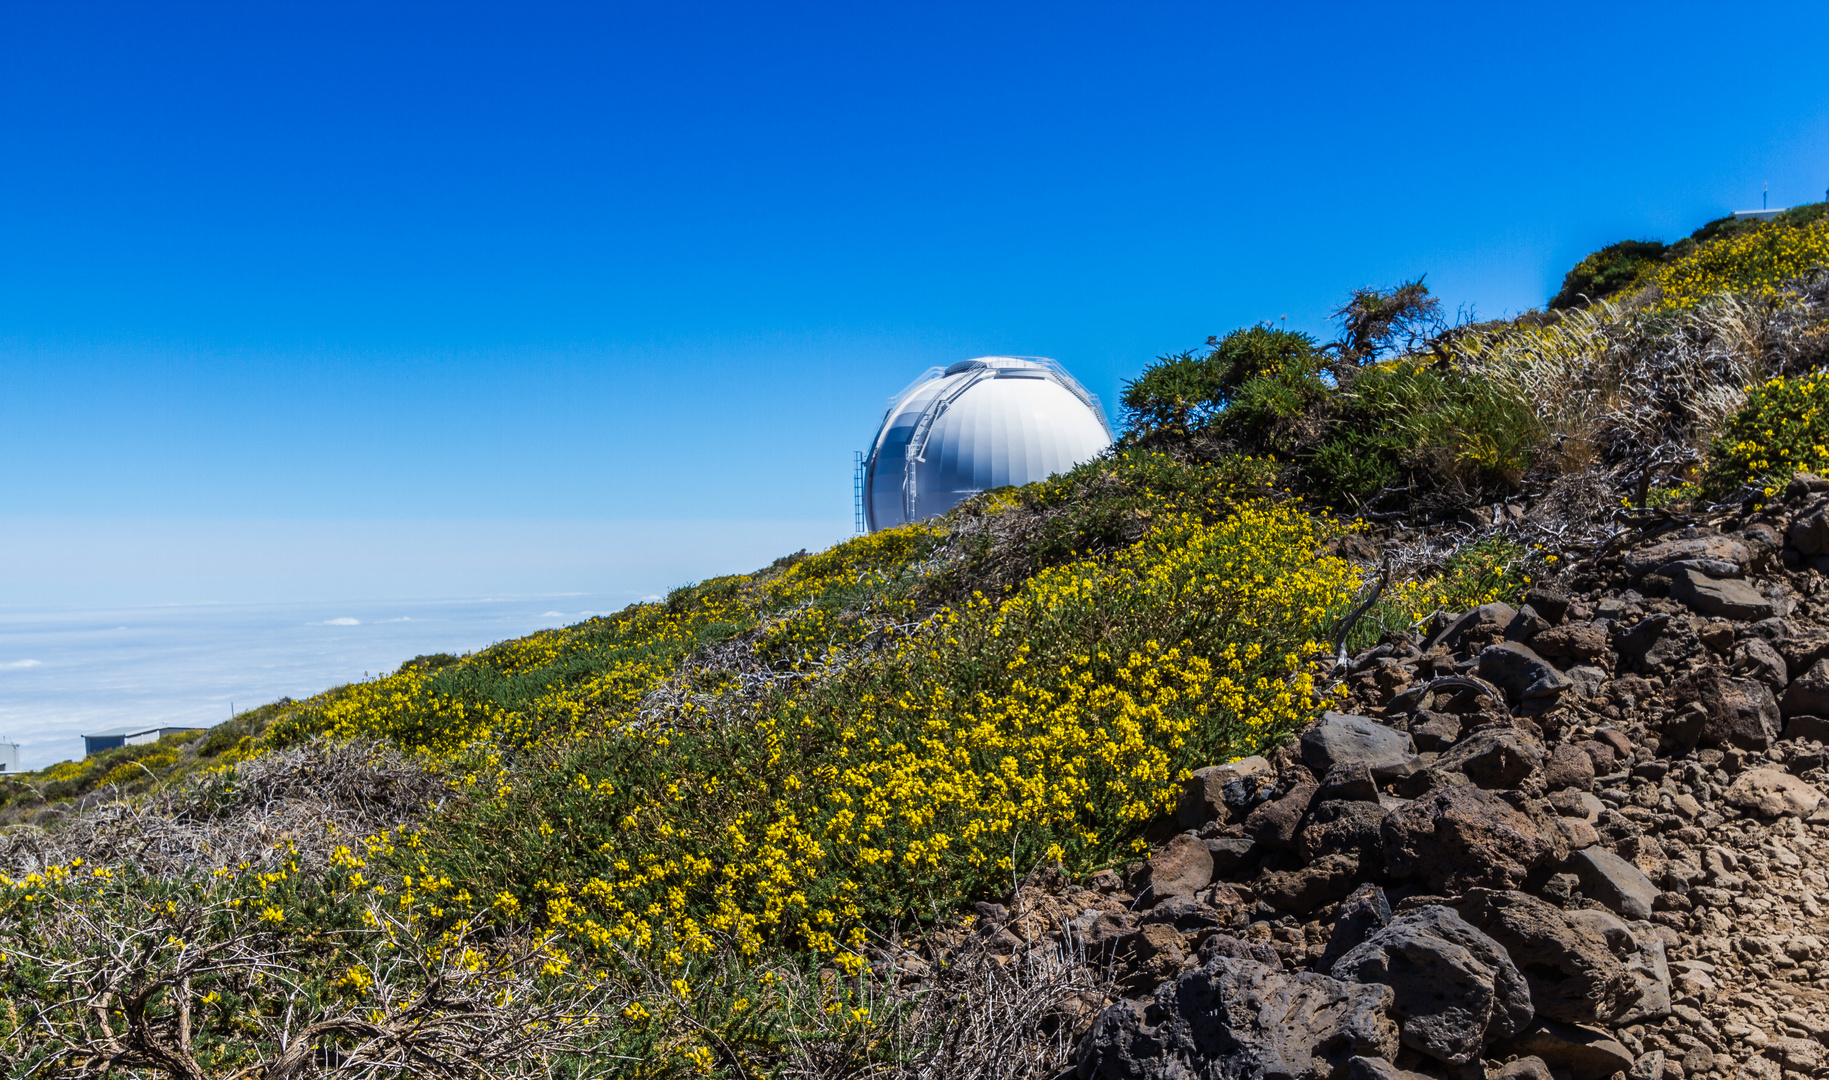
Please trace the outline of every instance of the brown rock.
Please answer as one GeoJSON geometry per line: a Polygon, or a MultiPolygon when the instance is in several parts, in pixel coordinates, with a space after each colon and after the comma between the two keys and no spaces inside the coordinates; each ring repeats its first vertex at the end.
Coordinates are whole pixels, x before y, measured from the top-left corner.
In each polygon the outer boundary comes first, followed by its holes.
{"type": "Polygon", "coordinates": [[[1589,621],[1566,624],[1540,632],[1531,640],[1531,647],[1544,657],[1586,660],[1603,655],[1608,649],[1607,627],[1602,623],[1589,621]]]}
{"type": "Polygon", "coordinates": [[[1811,667],[1792,681],[1779,703],[1780,712],[1786,717],[1797,715],[1829,716],[1829,658],[1816,660],[1811,667]]]}
{"type": "Polygon", "coordinates": [[[1267,871],[1251,884],[1259,898],[1281,910],[1305,914],[1323,905],[1344,899],[1353,891],[1359,872],[1359,860],[1355,855],[1342,853],[1325,856],[1300,869],[1281,871],[1267,871]]]}
{"type": "Polygon", "coordinates": [[[1546,756],[1541,745],[1517,728],[1485,728],[1475,732],[1442,753],[1432,767],[1437,769],[1459,771],[1481,787],[1489,789],[1512,789],[1539,770],[1546,756]]]}
{"type": "Polygon", "coordinates": [[[1307,816],[1298,835],[1297,848],[1303,859],[1310,862],[1325,855],[1345,853],[1354,855],[1365,866],[1380,866],[1383,862],[1381,827],[1388,810],[1378,802],[1353,799],[1317,799],[1310,804],[1307,816]]]}
{"type": "Polygon", "coordinates": [[[1780,709],[1769,686],[1755,680],[1729,677],[1719,667],[1703,667],[1684,676],[1672,685],[1672,695],[1677,702],[1701,704],[1703,713],[1683,712],[1666,733],[1689,748],[1710,747],[1726,744],[1746,749],[1765,749],[1777,738],[1781,725],[1780,709]]]}
{"type": "Polygon", "coordinates": [[[1229,764],[1205,767],[1195,771],[1185,783],[1177,812],[1178,820],[1183,828],[1194,829],[1207,822],[1232,820],[1229,804],[1253,805],[1260,790],[1274,783],[1274,769],[1262,756],[1251,756],[1229,764]]]}
{"type": "Polygon", "coordinates": [[[1751,770],[1740,774],[1728,789],[1724,797],[1730,804],[1767,817],[1787,816],[1806,817],[1815,812],[1824,803],[1824,794],[1808,783],[1777,769],[1766,768],[1751,770]]]}
{"type": "Polygon", "coordinates": [[[1157,850],[1147,862],[1146,879],[1150,895],[1155,901],[1172,896],[1192,895],[1213,881],[1214,861],[1205,841],[1188,833],[1181,833],[1157,850]]]}
{"type": "Polygon", "coordinates": [[[1683,560],[1713,560],[1745,566],[1750,558],[1750,552],[1742,542],[1719,536],[1711,536],[1664,542],[1628,553],[1624,558],[1625,569],[1633,579],[1637,579],[1670,563],[1683,560]]]}
{"type": "Polygon", "coordinates": [[[1635,1060],[1634,1055],[1608,1032],[1595,1027],[1562,1023],[1542,1018],[1529,1032],[1506,1045],[1508,1052],[1533,1055],[1542,1059],[1553,1068],[1568,1069],[1573,1080],[1601,1080],[1630,1068],[1635,1060]]]}
{"type": "Polygon", "coordinates": [[[1440,631],[1426,640],[1423,646],[1425,653],[1439,644],[1454,652],[1468,641],[1488,639],[1502,635],[1517,614],[1516,610],[1503,603],[1492,603],[1475,608],[1459,616],[1440,631]]]}
{"type": "Polygon", "coordinates": [[[1552,791],[1568,788],[1575,788],[1584,791],[1592,787],[1596,775],[1592,757],[1578,746],[1566,743],[1557,747],[1549,756],[1543,772],[1544,784],[1552,791]]]}
{"type": "Polygon", "coordinates": [[[1425,877],[1435,892],[1451,896],[1475,887],[1511,888],[1522,882],[1531,869],[1557,855],[1557,845],[1541,833],[1531,819],[1480,788],[1469,785],[1438,790],[1388,814],[1382,826],[1387,871],[1397,877],[1425,877]]]}
{"type": "Polygon", "coordinates": [[[1244,824],[1245,830],[1263,847],[1275,850],[1285,850],[1293,848],[1299,826],[1319,785],[1311,780],[1296,786],[1286,794],[1260,805],[1248,815],[1244,824]]]}

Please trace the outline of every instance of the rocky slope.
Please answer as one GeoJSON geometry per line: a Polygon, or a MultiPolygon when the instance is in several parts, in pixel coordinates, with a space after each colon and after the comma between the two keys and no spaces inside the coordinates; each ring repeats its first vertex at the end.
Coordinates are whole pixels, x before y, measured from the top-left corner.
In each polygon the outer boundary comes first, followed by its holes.
{"type": "MultiPolygon", "coordinates": [[[[1732,1080],[1829,1076],[1829,918],[1824,909],[1829,840],[1829,482],[1801,473],[1771,505],[1708,521],[1660,514],[1531,591],[1517,610],[1499,603],[1435,620],[1421,638],[1393,635],[1340,670],[1339,707],[1274,753],[1197,771],[1151,860],[1076,885],[1061,879],[1027,883],[1000,904],[982,904],[969,943],[1017,961],[1032,950],[1078,951],[1113,974],[1113,992],[1065,1002],[1062,1023],[1081,1028],[1077,1073],[1080,1078],[1390,1078],[1413,1072],[1448,1080],[1732,1080]]],[[[914,972],[949,951],[936,946],[898,961],[914,972]]]]}

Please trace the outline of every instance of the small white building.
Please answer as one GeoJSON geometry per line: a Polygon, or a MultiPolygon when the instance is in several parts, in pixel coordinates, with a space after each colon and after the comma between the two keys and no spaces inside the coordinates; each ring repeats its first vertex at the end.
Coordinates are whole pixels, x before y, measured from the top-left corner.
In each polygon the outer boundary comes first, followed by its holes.
{"type": "Polygon", "coordinates": [[[20,747],[18,743],[0,741],[0,774],[11,773],[16,773],[20,771],[20,747]]]}
{"type": "Polygon", "coordinates": [[[1732,217],[1737,220],[1745,219],[1762,220],[1769,220],[1786,211],[1789,208],[1772,208],[1770,209],[1733,211],[1732,217]]]}
{"type": "Polygon", "coordinates": [[[142,728],[122,728],[83,736],[85,743],[85,756],[127,745],[139,745],[155,742],[166,735],[201,730],[206,728],[190,725],[142,728]]]}

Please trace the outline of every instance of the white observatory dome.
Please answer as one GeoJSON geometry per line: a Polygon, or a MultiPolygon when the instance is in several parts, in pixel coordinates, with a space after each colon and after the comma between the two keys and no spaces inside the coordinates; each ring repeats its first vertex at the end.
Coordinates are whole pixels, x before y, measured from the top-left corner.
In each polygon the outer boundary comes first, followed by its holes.
{"type": "Polygon", "coordinates": [[[892,399],[867,457],[860,465],[860,495],[864,522],[872,532],[944,513],[970,495],[992,488],[1030,483],[1070,469],[1096,456],[1113,442],[1110,428],[1098,401],[1053,360],[1042,358],[984,357],[930,370],[892,399]]]}

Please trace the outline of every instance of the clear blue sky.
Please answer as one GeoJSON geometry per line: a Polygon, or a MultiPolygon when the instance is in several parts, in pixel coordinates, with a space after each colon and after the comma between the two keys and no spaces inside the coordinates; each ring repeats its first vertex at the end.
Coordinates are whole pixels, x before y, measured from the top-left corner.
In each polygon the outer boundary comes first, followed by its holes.
{"type": "MultiPolygon", "coordinates": [[[[926,366],[992,352],[1061,359],[1108,402],[1150,357],[1263,318],[1318,332],[1347,289],[1424,273],[1446,302],[1492,316],[1540,305],[1581,255],[1616,238],[1677,236],[1733,208],[1819,200],[1829,185],[1829,5],[1004,5],[9,3],[0,8],[0,515],[42,551],[64,533],[131,541],[139,521],[188,522],[202,536],[229,522],[746,522],[798,522],[816,540],[850,525],[850,452],[865,445],[885,397],[926,366]]],[[[91,572],[66,566],[33,577],[40,600],[91,572]]],[[[478,564],[521,557],[492,527],[478,564]]],[[[208,568],[192,567],[188,598],[211,599],[208,568]]],[[[277,562],[227,590],[251,595],[277,562]]],[[[35,570],[14,566],[0,584],[22,589],[35,570]]]]}

